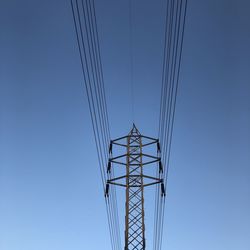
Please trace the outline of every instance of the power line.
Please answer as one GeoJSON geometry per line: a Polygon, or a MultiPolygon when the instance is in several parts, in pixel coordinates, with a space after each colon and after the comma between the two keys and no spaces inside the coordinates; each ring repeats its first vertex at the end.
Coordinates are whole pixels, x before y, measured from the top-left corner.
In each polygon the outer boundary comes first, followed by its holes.
{"type": "MultiPolygon", "coordinates": [[[[187,8],[187,0],[180,0],[176,1],[172,0],[167,2],[165,30],[165,37],[164,52],[162,76],[161,98],[160,105],[159,132],[159,137],[162,147],[162,155],[164,170],[164,185],[166,190],[167,185],[168,173],[169,168],[173,129],[176,107],[176,102],[178,91],[180,69],[183,45],[183,41],[187,8]]],[[[161,249],[162,243],[163,229],[165,209],[165,197],[162,198],[164,199],[158,198],[158,203],[156,203],[155,214],[155,234],[154,249],[161,249]]]]}
{"type": "MultiPolygon", "coordinates": [[[[106,141],[107,145],[108,144],[110,140],[110,136],[108,132],[109,125],[107,122],[107,113],[105,112],[106,108],[105,107],[106,103],[104,101],[103,92],[106,92],[102,89],[104,89],[104,84],[101,84],[101,75],[100,71],[99,64],[101,60],[97,55],[97,46],[96,37],[94,31],[93,11],[92,10],[90,1],[86,1],[86,5],[89,29],[91,36],[90,34],[92,48],[93,52],[94,61],[94,65],[96,76],[98,88],[98,98],[100,102],[102,119],[102,123],[104,134],[106,141]]],[[[107,147],[106,150],[107,152],[107,147]]]]}
{"type": "MultiPolygon", "coordinates": [[[[107,179],[106,167],[106,163],[108,160],[108,146],[110,138],[110,132],[108,118],[107,105],[105,95],[104,81],[103,76],[98,35],[94,1],[82,0],[80,5],[78,0],[71,0],[71,6],[76,34],[79,53],[81,62],[85,88],[86,90],[94,135],[102,181],[104,191],[105,193],[105,183],[107,179]]],[[[111,241],[111,245],[113,250],[121,249],[120,245],[118,215],[115,189],[112,189],[110,197],[106,197],[106,207],[111,241]]]]}
{"type": "MultiPolygon", "coordinates": [[[[166,146],[164,137],[166,120],[166,104],[170,92],[171,84],[168,80],[169,70],[171,55],[170,57],[172,45],[172,36],[173,26],[175,26],[174,19],[174,0],[170,1],[167,1],[166,12],[165,33],[164,56],[163,62],[162,85],[162,89],[163,91],[161,97],[159,128],[159,139],[161,143],[162,153],[162,158],[163,164],[165,155],[164,152],[166,146]]],[[[160,229],[161,229],[160,225],[162,220],[162,198],[158,195],[160,195],[160,191],[158,191],[157,196],[158,194],[156,206],[155,223],[154,249],[159,249],[159,238],[161,234],[160,229]]]]}

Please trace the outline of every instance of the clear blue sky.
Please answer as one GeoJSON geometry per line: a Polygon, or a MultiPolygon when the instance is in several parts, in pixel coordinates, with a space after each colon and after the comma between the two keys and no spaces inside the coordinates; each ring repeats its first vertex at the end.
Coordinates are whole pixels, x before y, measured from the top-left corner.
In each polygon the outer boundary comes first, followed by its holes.
{"type": "MultiPolygon", "coordinates": [[[[0,250],[7,250],[111,250],[100,177],[89,113],[85,93],[81,88],[82,75],[75,37],[69,0],[62,1],[44,0],[1,0],[0,5],[0,173],[0,250]]],[[[163,249],[174,250],[250,250],[250,76],[249,72],[250,58],[250,2],[246,0],[189,0],[180,84],[177,105],[169,179],[163,249]]],[[[136,101],[135,106],[136,124],[142,133],[156,137],[158,127],[165,1],[161,0],[135,0],[134,5],[134,26],[135,89],[136,101]]],[[[131,117],[129,76],[128,0],[96,0],[96,6],[112,138],[126,134],[131,127],[131,117]]],[[[152,197],[148,195],[147,217],[149,222],[153,215],[153,207],[149,206],[152,197]]],[[[151,242],[150,228],[147,227],[147,236],[149,247],[151,242]]],[[[121,202],[121,212],[124,206],[121,202]]]]}

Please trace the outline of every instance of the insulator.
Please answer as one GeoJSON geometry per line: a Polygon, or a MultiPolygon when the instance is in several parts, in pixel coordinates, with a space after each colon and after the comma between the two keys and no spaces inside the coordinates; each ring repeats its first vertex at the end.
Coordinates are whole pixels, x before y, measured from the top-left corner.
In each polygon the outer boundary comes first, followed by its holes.
{"type": "Polygon", "coordinates": [[[160,158],[159,165],[159,173],[163,173],[163,169],[161,160],[160,158]]]}
{"type": "Polygon", "coordinates": [[[106,184],[105,197],[109,197],[109,184],[106,184]]]}
{"type": "Polygon", "coordinates": [[[109,160],[107,169],[107,173],[110,173],[111,169],[111,161],[109,160]]]}
{"type": "Polygon", "coordinates": [[[159,154],[161,152],[160,145],[159,141],[157,141],[157,150],[159,154]]]}
{"type": "Polygon", "coordinates": [[[165,196],[166,195],[165,190],[164,183],[161,183],[161,196],[165,196]]]}
{"type": "Polygon", "coordinates": [[[110,141],[109,150],[109,154],[112,154],[112,149],[113,145],[112,141],[110,141]]]}

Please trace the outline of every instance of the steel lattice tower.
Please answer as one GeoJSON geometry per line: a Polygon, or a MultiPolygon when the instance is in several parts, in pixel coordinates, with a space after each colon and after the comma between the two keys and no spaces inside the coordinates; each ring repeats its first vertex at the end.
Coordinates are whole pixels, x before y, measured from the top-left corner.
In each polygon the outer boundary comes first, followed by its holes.
{"type": "Polygon", "coordinates": [[[128,135],[111,141],[109,150],[110,156],[107,169],[109,176],[106,187],[106,194],[108,197],[109,188],[109,184],[121,186],[126,188],[126,199],[125,231],[125,245],[124,250],[145,250],[146,246],[145,236],[144,211],[144,187],[156,184],[161,184],[161,189],[162,195],[165,195],[165,191],[162,177],[162,166],[161,162],[159,141],[153,138],[141,135],[135,125],[133,123],[133,127],[128,135]],[[159,175],[157,176],[145,175],[144,166],[149,164],[158,163],[159,165],[159,175]],[[126,167],[125,174],[114,178],[111,174],[111,168],[113,168],[113,164],[122,165],[126,167]],[[157,144],[157,155],[155,156],[143,153],[145,147],[153,144],[157,144]],[[125,148],[125,153],[114,157],[112,155],[114,145],[125,148]]]}

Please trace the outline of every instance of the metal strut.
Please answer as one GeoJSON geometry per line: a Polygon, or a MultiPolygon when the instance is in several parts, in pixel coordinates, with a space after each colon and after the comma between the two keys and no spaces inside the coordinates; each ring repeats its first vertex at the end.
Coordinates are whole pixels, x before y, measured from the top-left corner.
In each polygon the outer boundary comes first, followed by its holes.
{"type": "Polygon", "coordinates": [[[115,157],[110,157],[107,167],[108,174],[113,166],[111,165],[116,164],[125,166],[125,171],[124,175],[119,176],[108,179],[106,189],[106,195],[108,198],[109,185],[118,185],[126,188],[126,201],[125,205],[126,209],[125,222],[125,245],[124,250],[145,250],[146,246],[145,234],[144,211],[144,188],[151,185],[160,184],[162,195],[165,195],[165,190],[162,177],[163,177],[163,171],[160,154],[160,148],[159,141],[153,138],[141,135],[134,123],[132,128],[128,135],[111,141],[109,149],[111,154],[115,146],[122,147],[127,151],[123,154],[115,157]],[[152,176],[144,174],[144,166],[158,162],[159,167],[158,176],[152,176]],[[156,145],[157,152],[157,156],[143,153],[144,148],[154,144],[156,145]]]}

